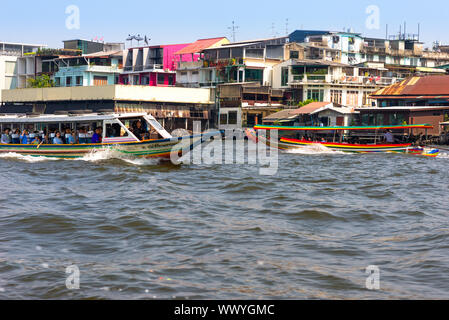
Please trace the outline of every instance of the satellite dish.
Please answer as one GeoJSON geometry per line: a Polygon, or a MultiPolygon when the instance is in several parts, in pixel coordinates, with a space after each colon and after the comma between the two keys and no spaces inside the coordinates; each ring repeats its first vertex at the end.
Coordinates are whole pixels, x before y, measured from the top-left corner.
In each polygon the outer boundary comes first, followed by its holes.
{"type": "Polygon", "coordinates": [[[135,39],[135,37],[130,35],[129,35],[127,39],[125,40],[130,41],[131,41],[135,39]]]}

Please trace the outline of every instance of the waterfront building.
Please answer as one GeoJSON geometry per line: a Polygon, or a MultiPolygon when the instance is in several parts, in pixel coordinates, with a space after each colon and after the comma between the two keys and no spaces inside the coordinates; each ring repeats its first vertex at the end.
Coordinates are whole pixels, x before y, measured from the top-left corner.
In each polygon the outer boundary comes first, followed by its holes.
{"type": "Polygon", "coordinates": [[[103,52],[120,51],[124,49],[124,43],[108,43],[97,41],[81,39],[75,39],[73,40],[67,40],[63,41],[64,45],[64,49],[81,51],[82,54],[85,55],[94,53],[99,52],[103,52]]]}
{"type": "Polygon", "coordinates": [[[379,90],[373,93],[371,97],[377,101],[377,107],[365,108],[357,109],[361,112],[360,124],[365,125],[386,125],[417,124],[425,123],[433,125],[433,129],[427,132],[431,135],[439,135],[441,129],[440,124],[449,121],[449,76],[433,76],[411,77],[401,82],[379,90]]]}
{"type": "Polygon", "coordinates": [[[203,51],[207,49],[217,48],[223,45],[226,45],[230,43],[228,39],[224,37],[218,37],[216,38],[200,39],[193,43],[176,52],[178,62],[177,69],[177,86],[186,87],[200,87],[199,69],[204,68],[204,55],[203,51]],[[185,61],[184,57],[187,55],[191,57],[190,61],[185,61]]]}
{"type": "Polygon", "coordinates": [[[81,50],[63,49],[59,49],[41,48],[36,51],[27,53],[17,59],[17,88],[26,88],[29,84],[29,79],[33,79],[37,77],[46,74],[53,80],[54,73],[58,71],[58,67],[54,60],[61,58],[77,57],[81,55],[81,50]]]}
{"type": "Polygon", "coordinates": [[[356,66],[333,61],[308,59],[304,60],[296,59],[291,59],[278,64],[273,67],[273,77],[272,86],[276,89],[283,89],[285,92],[285,100],[286,104],[293,106],[302,101],[311,100],[322,102],[327,101],[342,105],[356,107],[367,106],[371,106],[373,101],[368,97],[375,91],[402,79],[387,77],[386,70],[382,64],[373,63],[356,66]]]}
{"type": "Polygon", "coordinates": [[[194,121],[200,121],[203,130],[216,127],[217,112],[214,102],[214,95],[210,89],[165,87],[110,85],[104,86],[87,86],[44,88],[32,88],[8,90],[3,90],[4,103],[0,108],[0,113],[31,113],[46,114],[61,113],[71,111],[84,112],[101,112],[105,110],[114,111],[118,113],[141,112],[149,113],[159,120],[164,127],[171,130],[181,128],[192,130],[194,121]]]}
{"type": "Polygon", "coordinates": [[[269,86],[263,86],[258,82],[237,83],[221,84],[217,86],[217,97],[219,101],[220,110],[219,129],[240,129],[243,127],[251,127],[258,124],[261,124],[264,117],[285,107],[282,103],[283,95],[283,91],[274,89],[269,86]]]}
{"type": "Polygon", "coordinates": [[[206,49],[202,50],[201,61],[194,65],[184,63],[180,63],[177,73],[182,80],[178,85],[188,87],[215,87],[220,84],[231,83],[258,82],[262,86],[271,86],[272,75],[271,75],[273,67],[280,62],[290,58],[290,53],[295,57],[303,56],[303,47],[297,44],[290,44],[287,37],[280,37],[271,39],[251,40],[226,44],[216,47],[206,49]]]}
{"type": "MultiPolygon", "coordinates": [[[[12,43],[8,42],[0,42],[0,105],[2,101],[1,90],[6,89],[13,89],[17,88],[18,84],[18,69],[17,60],[21,57],[28,53],[37,51],[37,50],[45,47],[45,45],[33,44],[12,43]]],[[[34,71],[30,66],[28,69],[30,73],[34,71]]]]}
{"type": "Polygon", "coordinates": [[[123,69],[123,62],[122,51],[117,51],[113,52],[99,52],[78,56],[59,58],[53,60],[58,70],[54,73],[53,77],[56,87],[87,86],[96,86],[111,85],[119,83],[119,77],[123,69]]]}
{"type": "Polygon", "coordinates": [[[176,82],[176,70],[179,59],[186,62],[192,62],[194,58],[190,55],[186,55],[180,56],[175,53],[190,44],[174,44],[172,45],[162,45],[139,47],[129,48],[123,52],[124,69],[119,78],[119,83],[127,85],[165,86],[174,86],[176,82]]]}
{"type": "Polygon", "coordinates": [[[343,106],[328,102],[313,102],[300,108],[294,109],[286,109],[270,115],[263,119],[263,123],[269,125],[278,124],[282,124],[282,126],[351,126],[355,120],[354,118],[359,112],[354,110],[354,108],[345,107],[343,106]]]}

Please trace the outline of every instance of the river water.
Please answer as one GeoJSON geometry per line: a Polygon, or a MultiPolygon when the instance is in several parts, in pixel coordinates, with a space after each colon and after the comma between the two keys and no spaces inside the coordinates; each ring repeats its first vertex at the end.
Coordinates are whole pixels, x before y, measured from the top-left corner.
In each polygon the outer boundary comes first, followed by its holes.
{"type": "Polygon", "coordinates": [[[222,165],[188,164],[177,166],[152,160],[119,160],[105,153],[78,160],[49,160],[8,154],[0,156],[0,183],[3,189],[0,193],[0,299],[305,299],[380,299],[449,298],[449,155],[443,154],[436,159],[396,154],[335,154],[318,150],[310,150],[299,154],[280,154],[277,173],[273,176],[261,176],[258,166],[247,164],[222,165]],[[379,267],[379,290],[368,290],[366,268],[372,265],[379,267]],[[72,274],[65,269],[74,264],[79,270],[79,289],[69,290],[65,283],[72,274]]]}

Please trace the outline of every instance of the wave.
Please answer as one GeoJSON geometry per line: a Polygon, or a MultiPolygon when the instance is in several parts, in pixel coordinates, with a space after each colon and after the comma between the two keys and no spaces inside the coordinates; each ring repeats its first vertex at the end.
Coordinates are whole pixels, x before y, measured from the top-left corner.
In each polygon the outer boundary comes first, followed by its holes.
{"type": "Polygon", "coordinates": [[[286,150],[285,153],[294,154],[346,154],[345,152],[333,150],[323,145],[319,144],[314,144],[312,145],[304,146],[293,149],[286,150]]]}
{"type": "Polygon", "coordinates": [[[20,155],[22,154],[20,154],[11,152],[9,153],[0,154],[0,158],[7,159],[13,159],[27,162],[31,163],[47,161],[56,161],[61,159],[55,158],[50,158],[42,156],[20,155]]]}
{"type": "Polygon", "coordinates": [[[99,150],[94,150],[90,152],[84,156],[80,158],[72,159],[56,158],[41,156],[22,155],[17,153],[8,153],[0,154],[0,159],[8,159],[22,161],[30,163],[42,162],[51,161],[82,161],[94,163],[115,159],[120,160],[133,165],[140,166],[156,165],[160,163],[160,159],[148,158],[131,158],[117,151],[110,148],[106,148],[99,150]]]}

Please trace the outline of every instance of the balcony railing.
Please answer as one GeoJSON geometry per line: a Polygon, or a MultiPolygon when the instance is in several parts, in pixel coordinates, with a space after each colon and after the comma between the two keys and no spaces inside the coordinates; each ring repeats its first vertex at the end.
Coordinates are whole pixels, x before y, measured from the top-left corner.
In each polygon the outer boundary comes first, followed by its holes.
{"type": "Polygon", "coordinates": [[[202,61],[195,61],[191,62],[177,62],[177,68],[178,70],[189,69],[194,69],[201,68],[204,66],[204,62],[202,61]]]}
{"type": "Polygon", "coordinates": [[[389,77],[369,76],[347,76],[343,75],[339,76],[325,75],[306,75],[293,75],[291,79],[292,79],[291,84],[297,84],[320,83],[333,83],[353,85],[390,85],[403,80],[404,79],[398,78],[389,77]]]}

